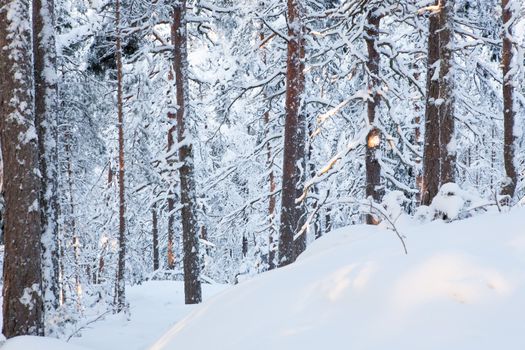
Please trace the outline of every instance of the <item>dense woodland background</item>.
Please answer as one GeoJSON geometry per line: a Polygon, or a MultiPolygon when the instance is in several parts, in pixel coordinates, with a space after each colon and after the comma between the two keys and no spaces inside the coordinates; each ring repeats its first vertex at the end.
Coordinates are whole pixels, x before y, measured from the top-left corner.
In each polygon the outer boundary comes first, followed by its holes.
{"type": "Polygon", "coordinates": [[[0,0],[0,112],[2,153],[3,235],[5,246],[3,289],[4,335],[34,334],[61,335],[65,324],[78,322],[89,307],[126,312],[125,286],[151,279],[185,279],[187,304],[201,302],[200,283],[237,283],[241,278],[293,262],[308,243],[335,228],[358,223],[387,223],[393,227],[401,209],[424,220],[468,217],[490,205],[514,205],[524,196],[523,173],[525,6],[521,0],[248,0],[244,1],[212,0],[0,0]],[[452,218],[434,197],[461,196],[461,211],[452,218]]]}

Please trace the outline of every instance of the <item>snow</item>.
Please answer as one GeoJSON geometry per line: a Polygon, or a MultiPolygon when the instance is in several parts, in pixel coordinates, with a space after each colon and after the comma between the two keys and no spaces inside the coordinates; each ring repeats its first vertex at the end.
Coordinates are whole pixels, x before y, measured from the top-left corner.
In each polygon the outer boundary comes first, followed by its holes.
{"type": "Polygon", "coordinates": [[[443,185],[440,189],[438,193],[432,201],[431,208],[435,210],[435,212],[442,213],[449,219],[454,219],[458,217],[461,211],[465,205],[465,200],[462,195],[462,192],[458,185],[454,183],[448,183],[443,185]]]}
{"type": "MultiPolygon", "coordinates": [[[[232,287],[214,284],[202,284],[205,301],[202,305],[184,305],[183,283],[176,281],[150,281],[128,288],[129,315],[108,315],[85,322],[69,341],[27,336],[10,339],[2,346],[1,350],[117,350],[226,349],[230,350],[263,349],[311,350],[326,349],[353,349],[382,350],[388,349],[425,350],[459,349],[464,350],[523,350],[525,345],[525,231],[522,227],[525,208],[515,208],[507,213],[491,212],[464,220],[447,223],[441,220],[423,224],[398,211],[403,199],[399,192],[386,197],[390,214],[400,219],[396,221],[397,228],[406,238],[409,254],[405,255],[395,233],[385,227],[360,225],[343,228],[330,233],[312,243],[294,264],[262,274],[232,287]]],[[[455,184],[442,187],[443,194],[466,195],[455,184]]]]}
{"type": "MultiPolygon", "coordinates": [[[[130,306],[129,315],[115,315],[109,314],[101,317],[95,316],[70,332],[75,334],[68,340],[59,340],[51,338],[29,336],[17,337],[8,340],[4,345],[0,346],[0,350],[118,350],[122,349],[131,350],[144,350],[178,321],[182,319],[195,309],[196,305],[184,305],[184,283],[179,281],[149,281],[139,285],[127,288],[127,295],[130,306]]],[[[202,284],[204,300],[225,289],[226,285],[210,284],[202,284]]]]}
{"type": "Polygon", "coordinates": [[[406,236],[409,254],[405,255],[393,232],[381,227],[353,226],[335,231],[316,241],[292,265],[265,273],[228,290],[203,304],[186,318],[179,322],[153,345],[149,350],[194,349],[225,349],[234,350],[257,349],[397,349],[414,350],[451,349],[472,350],[495,349],[520,350],[525,348],[525,234],[522,220],[525,210],[520,208],[508,213],[489,213],[466,220],[447,223],[440,220],[425,224],[406,218],[400,222],[398,229],[406,236]]]}
{"type": "MultiPolygon", "coordinates": [[[[145,349],[178,321],[183,318],[194,309],[195,305],[184,305],[184,287],[183,282],[175,281],[150,281],[127,289],[127,299],[130,304],[129,320],[125,315],[108,315],[102,321],[89,323],[80,332],[81,336],[71,338],[70,343],[96,350],[116,350],[120,349],[133,350],[140,350],[145,349]]],[[[209,297],[225,289],[225,285],[218,285],[202,284],[204,300],[209,297]]]]}
{"type": "Polygon", "coordinates": [[[47,338],[34,336],[20,336],[8,340],[1,348],[3,350],[88,350],[85,348],[69,344],[63,341],[51,338],[47,338]]]}

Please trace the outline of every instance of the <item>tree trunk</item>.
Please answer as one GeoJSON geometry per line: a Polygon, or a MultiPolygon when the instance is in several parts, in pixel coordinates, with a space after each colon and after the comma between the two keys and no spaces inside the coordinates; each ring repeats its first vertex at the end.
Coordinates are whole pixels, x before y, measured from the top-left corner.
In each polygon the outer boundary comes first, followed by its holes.
{"type": "Polygon", "coordinates": [[[175,203],[174,194],[170,193],[168,200],[168,226],[167,231],[168,229],[167,244],[167,269],[172,270],[175,268],[174,237],[175,236],[174,232],[175,216],[174,212],[175,208],[175,203]]]}
{"type": "Polygon", "coordinates": [[[5,249],[3,275],[3,334],[8,338],[21,335],[43,335],[44,330],[43,317],[41,254],[41,239],[42,229],[40,199],[42,184],[39,174],[39,151],[34,109],[31,21],[31,2],[19,0],[0,0],[0,47],[3,51],[0,55],[0,135],[4,167],[5,227],[4,231],[5,249]]]}
{"type": "Polygon", "coordinates": [[[287,65],[286,87],[285,124],[283,168],[281,218],[279,245],[279,266],[284,266],[293,262],[300,253],[306,248],[306,237],[304,233],[294,241],[294,235],[299,232],[305,219],[305,208],[304,203],[296,203],[296,199],[301,196],[305,175],[305,144],[306,122],[302,111],[301,100],[305,85],[304,66],[305,45],[304,32],[304,27],[302,23],[302,7],[298,0],[288,0],[288,24],[287,65]]]}
{"type": "Polygon", "coordinates": [[[191,304],[200,303],[202,299],[201,292],[199,252],[198,226],[195,209],[196,205],[196,190],[194,178],[194,160],[191,136],[185,125],[188,119],[189,86],[188,75],[187,36],[186,0],[181,0],[174,6],[173,15],[173,22],[171,30],[172,42],[174,46],[173,69],[175,77],[177,103],[178,107],[176,115],[177,121],[178,152],[181,165],[179,169],[182,212],[181,212],[183,236],[185,297],[185,304],[191,304]]]}
{"type": "Polygon", "coordinates": [[[428,46],[427,79],[427,94],[425,116],[425,128],[421,204],[430,205],[442,184],[454,181],[455,165],[455,149],[453,140],[454,132],[454,104],[452,91],[453,87],[453,78],[451,74],[452,58],[452,50],[451,46],[453,34],[451,14],[453,7],[453,0],[441,0],[435,2],[438,7],[430,16],[428,46]]]}
{"type": "MultiPolygon", "coordinates": [[[[379,35],[381,17],[377,12],[377,8],[371,8],[368,13],[367,18],[367,24],[365,41],[367,46],[368,55],[368,59],[366,64],[369,76],[368,87],[370,97],[367,103],[367,108],[368,120],[370,124],[370,130],[367,136],[366,159],[366,198],[370,197],[376,202],[380,202],[382,198],[383,192],[381,186],[381,166],[377,157],[381,147],[381,131],[375,126],[376,119],[376,115],[378,111],[381,99],[380,92],[379,66],[380,62],[380,55],[377,49],[376,45],[379,35]]],[[[372,214],[368,214],[366,220],[368,224],[379,224],[378,218],[372,214]]]]}
{"type": "Polygon", "coordinates": [[[125,268],[126,246],[126,237],[125,194],[125,177],[124,138],[123,111],[123,88],[122,55],[120,5],[120,0],[116,0],[115,4],[116,18],[116,56],[117,78],[117,97],[118,119],[118,139],[119,161],[119,244],[116,289],[116,312],[122,312],[126,305],[125,294],[125,268]]]}
{"type": "Polygon", "coordinates": [[[157,207],[156,203],[154,203],[151,211],[152,213],[152,241],[153,249],[152,247],[153,253],[153,270],[156,271],[159,269],[159,259],[158,226],[157,207]]]}
{"type": "Polygon", "coordinates": [[[439,93],[438,108],[440,120],[440,148],[441,158],[440,185],[455,181],[455,167],[456,155],[454,133],[455,126],[454,119],[454,79],[452,67],[453,39],[453,17],[454,0],[440,0],[440,28],[439,32],[440,54],[440,64],[439,93]]]}
{"type": "Polygon", "coordinates": [[[58,231],[58,161],[57,108],[56,59],[54,28],[54,0],[33,0],[33,50],[35,98],[35,124],[38,136],[40,171],[42,178],[41,210],[42,214],[42,250],[44,299],[45,305],[46,318],[52,318],[51,312],[59,307],[58,231]]]}
{"type": "Polygon", "coordinates": [[[504,129],[504,147],[503,151],[505,171],[507,179],[505,184],[502,190],[502,194],[508,196],[512,199],[514,196],[518,178],[515,165],[515,147],[517,139],[514,133],[514,123],[516,112],[514,101],[514,88],[513,83],[515,79],[515,73],[512,68],[514,56],[514,51],[512,39],[513,35],[513,26],[516,19],[512,9],[513,0],[501,0],[503,27],[503,48],[502,57],[503,79],[503,107],[504,129]]]}

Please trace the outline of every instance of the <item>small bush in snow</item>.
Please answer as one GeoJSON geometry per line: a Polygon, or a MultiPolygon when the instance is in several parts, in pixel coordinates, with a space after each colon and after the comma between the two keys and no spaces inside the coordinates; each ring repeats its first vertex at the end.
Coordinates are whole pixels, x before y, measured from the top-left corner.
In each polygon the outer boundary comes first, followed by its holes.
{"type": "Polygon", "coordinates": [[[407,199],[402,191],[391,191],[386,194],[383,198],[382,205],[385,210],[385,214],[389,216],[390,219],[394,221],[398,219],[404,212],[403,204],[407,202],[407,199]]]}
{"type": "Polygon", "coordinates": [[[469,217],[476,208],[483,208],[487,203],[482,200],[478,194],[463,190],[456,183],[445,183],[440,189],[430,206],[420,206],[416,211],[415,218],[422,222],[438,219],[449,221],[469,217]],[[482,205],[478,205],[481,203],[485,203],[482,205]]]}

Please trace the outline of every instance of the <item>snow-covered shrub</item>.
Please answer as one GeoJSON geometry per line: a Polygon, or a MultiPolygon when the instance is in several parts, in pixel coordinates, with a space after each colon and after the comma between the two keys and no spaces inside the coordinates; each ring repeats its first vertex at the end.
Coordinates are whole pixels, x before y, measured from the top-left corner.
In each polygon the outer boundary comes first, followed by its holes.
{"type": "Polygon", "coordinates": [[[487,206],[488,202],[483,200],[479,195],[473,191],[467,191],[462,189],[455,183],[445,183],[440,189],[438,193],[433,200],[430,206],[420,206],[416,211],[415,218],[423,222],[438,219],[449,221],[468,217],[479,208],[483,208],[487,206]]]}
{"type": "Polygon", "coordinates": [[[405,211],[403,206],[408,200],[402,191],[390,191],[384,196],[381,204],[385,211],[385,213],[390,219],[394,221],[398,219],[405,211]]]}
{"type": "Polygon", "coordinates": [[[459,217],[460,214],[465,207],[467,203],[465,194],[456,183],[447,183],[442,186],[437,194],[432,201],[431,207],[437,217],[440,217],[446,220],[453,220],[459,217]]]}

